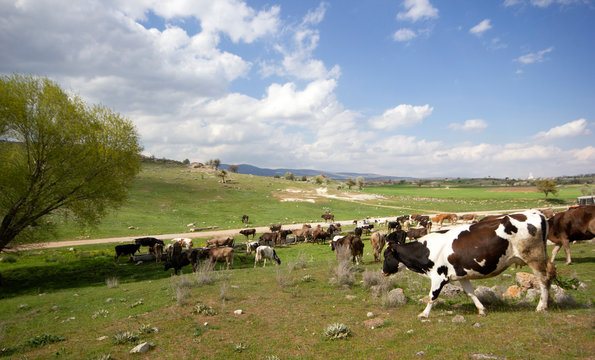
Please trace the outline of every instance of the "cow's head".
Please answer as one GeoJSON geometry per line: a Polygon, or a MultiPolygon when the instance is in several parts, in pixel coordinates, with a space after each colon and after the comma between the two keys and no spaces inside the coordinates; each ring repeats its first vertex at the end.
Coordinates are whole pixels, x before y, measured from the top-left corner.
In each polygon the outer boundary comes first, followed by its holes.
{"type": "Polygon", "coordinates": [[[281,260],[280,259],[277,255],[275,250],[273,248],[273,260],[277,262],[278,266],[279,265],[281,264],[281,260]]]}
{"type": "Polygon", "coordinates": [[[384,259],[382,271],[384,276],[388,276],[397,273],[399,268],[399,262],[398,258],[397,249],[399,245],[394,242],[389,242],[384,252],[384,259]]]}

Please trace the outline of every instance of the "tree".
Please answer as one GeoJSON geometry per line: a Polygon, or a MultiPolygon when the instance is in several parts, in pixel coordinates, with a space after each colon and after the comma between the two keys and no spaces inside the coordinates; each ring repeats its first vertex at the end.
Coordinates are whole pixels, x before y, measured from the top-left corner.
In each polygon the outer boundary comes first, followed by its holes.
{"type": "Polygon", "coordinates": [[[220,159],[216,159],[212,160],[212,165],[215,166],[215,169],[218,170],[218,166],[219,167],[221,163],[220,159]]]}
{"type": "Polygon", "coordinates": [[[349,178],[345,182],[348,187],[348,189],[351,189],[352,186],[356,185],[355,181],[353,179],[349,178]]]}
{"type": "Polygon", "coordinates": [[[229,165],[229,170],[233,173],[237,173],[239,168],[237,165],[229,165]]]}
{"type": "Polygon", "coordinates": [[[421,180],[416,181],[415,184],[419,187],[421,187],[424,183],[424,181],[420,179],[421,180]]]}
{"type": "Polygon", "coordinates": [[[364,178],[360,176],[358,177],[357,177],[356,181],[360,191],[361,189],[362,191],[362,189],[365,183],[364,180],[364,178]]]}
{"type": "Polygon", "coordinates": [[[106,213],[107,209],[120,206],[126,198],[129,186],[140,169],[140,151],[139,138],[133,123],[103,106],[87,106],[78,96],[70,96],[49,79],[15,74],[0,78],[0,251],[12,241],[21,239],[47,228],[49,224],[48,215],[58,213],[68,215],[81,224],[94,224],[106,213]]]}
{"type": "Polygon", "coordinates": [[[295,180],[295,175],[291,172],[286,172],[284,177],[285,177],[286,180],[295,180]]]}
{"type": "Polygon", "coordinates": [[[548,195],[550,193],[552,193],[553,195],[557,194],[558,190],[556,189],[557,183],[553,180],[548,179],[545,179],[541,180],[536,180],[535,182],[537,189],[538,192],[543,192],[545,195],[546,200],[548,195]]]}
{"type": "Polygon", "coordinates": [[[184,159],[182,163],[185,165],[189,165],[190,164],[190,160],[186,158],[187,159],[184,159]]]}

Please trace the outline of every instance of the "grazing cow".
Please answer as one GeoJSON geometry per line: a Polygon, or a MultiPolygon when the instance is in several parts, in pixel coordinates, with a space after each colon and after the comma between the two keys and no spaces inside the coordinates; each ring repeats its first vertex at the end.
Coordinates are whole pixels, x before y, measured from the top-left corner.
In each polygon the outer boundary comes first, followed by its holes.
{"type": "Polygon", "coordinates": [[[132,262],[133,260],[133,255],[140,250],[141,245],[140,243],[136,243],[134,244],[130,244],[116,245],[115,248],[115,252],[116,252],[114,261],[117,262],[120,256],[124,255],[128,255],[130,256],[129,261],[132,262]]]}
{"type": "Polygon", "coordinates": [[[273,224],[272,226],[271,224],[269,228],[271,232],[276,232],[281,231],[282,225],[283,224],[273,224]]]}
{"type": "Polygon", "coordinates": [[[411,215],[411,220],[413,220],[419,223],[423,221],[430,221],[430,217],[426,215],[415,214],[415,216],[413,215],[411,215]]]}
{"type": "Polygon", "coordinates": [[[287,235],[292,234],[292,231],[290,230],[281,230],[280,232],[279,230],[278,242],[283,244],[287,242],[286,237],[287,239],[287,235]]]}
{"type": "Polygon", "coordinates": [[[452,213],[442,213],[444,214],[439,214],[431,218],[432,221],[436,223],[440,223],[440,227],[442,227],[445,220],[449,220],[452,224],[456,224],[457,220],[457,215],[452,213]]]}
{"type": "Polygon", "coordinates": [[[546,310],[551,280],[555,277],[555,267],[547,260],[546,241],[548,227],[545,217],[538,211],[530,210],[524,212],[508,215],[474,224],[458,226],[448,231],[427,235],[419,241],[410,242],[402,245],[390,241],[384,253],[383,273],[387,276],[397,272],[400,261],[409,269],[430,278],[431,282],[430,299],[424,311],[417,316],[427,318],[443,286],[451,281],[457,280],[473,301],[480,315],[485,315],[485,309],[475,294],[470,279],[481,279],[495,276],[501,273],[512,264],[529,265],[536,276],[540,285],[541,295],[537,311],[546,310]]]}
{"type": "Polygon", "coordinates": [[[263,267],[267,266],[266,265],[266,260],[268,259],[272,261],[276,261],[279,266],[281,263],[281,261],[277,255],[275,250],[272,248],[268,246],[259,246],[256,250],[255,261],[254,266],[255,268],[258,262],[259,264],[262,260],[263,262],[263,267]]]}
{"type": "Polygon", "coordinates": [[[271,245],[275,245],[277,242],[277,241],[279,234],[275,232],[268,232],[270,233],[265,233],[259,237],[259,241],[261,244],[265,244],[270,243],[271,245]]]}
{"type": "Polygon", "coordinates": [[[260,245],[261,244],[257,241],[253,241],[253,242],[246,243],[246,253],[249,254],[250,254],[257,249],[260,245]]]}
{"type": "Polygon", "coordinates": [[[163,241],[153,237],[142,237],[144,238],[139,238],[135,239],[135,244],[139,244],[142,246],[147,246],[149,249],[149,253],[153,249],[156,244],[160,244],[163,246],[165,245],[163,241]]]}
{"type": "Polygon", "coordinates": [[[318,244],[320,240],[324,245],[326,239],[330,238],[333,234],[335,232],[332,232],[330,228],[326,231],[319,229],[315,230],[313,234],[313,242],[318,244]]]}
{"type": "Polygon", "coordinates": [[[387,223],[389,224],[388,225],[387,230],[389,232],[402,229],[401,228],[401,226],[400,222],[396,221],[391,221],[387,223]]]}
{"type": "Polygon", "coordinates": [[[197,258],[200,259],[209,259],[212,263],[225,261],[227,264],[227,270],[233,267],[233,261],[234,249],[231,247],[220,247],[216,248],[206,248],[198,249],[197,258]]]}
{"type": "Polygon", "coordinates": [[[175,238],[171,240],[173,244],[174,243],[179,242],[184,248],[189,249],[193,247],[193,243],[191,239],[189,238],[175,238]]]}
{"type": "Polygon", "coordinates": [[[550,227],[548,235],[548,239],[555,244],[550,261],[553,262],[561,247],[563,247],[566,255],[566,265],[571,263],[570,249],[569,245],[570,241],[583,240],[588,240],[595,237],[595,205],[588,205],[569,209],[563,212],[559,212],[547,221],[550,227]]]}
{"type": "Polygon", "coordinates": [[[249,216],[247,215],[243,215],[242,218],[242,223],[248,223],[249,221],[249,216]]]}
{"type": "Polygon", "coordinates": [[[167,249],[166,256],[166,261],[164,267],[164,272],[172,268],[174,269],[174,274],[177,276],[182,267],[190,264],[190,259],[187,255],[188,252],[182,251],[182,242],[175,242],[172,246],[167,249]]]}
{"type": "Polygon", "coordinates": [[[327,214],[322,214],[321,217],[322,218],[326,221],[324,222],[332,221],[330,222],[334,221],[334,215],[330,213],[325,213],[327,214]]]}
{"type": "MultiPolygon", "coordinates": [[[[332,241],[331,242],[331,247],[332,251],[342,248],[346,248],[350,253],[352,257],[352,261],[358,265],[359,265],[362,258],[363,254],[364,245],[359,236],[348,235],[332,241]]],[[[339,251],[337,251],[337,256],[339,256],[339,251]]]]}
{"type": "Polygon", "coordinates": [[[341,225],[342,224],[336,223],[335,224],[331,224],[328,229],[328,232],[332,234],[336,233],[337,232],[342,232],[341,225]]]}
{"type": "Polygon", "coordinates": [[[375,232],[371,235],[371,239],[370,239],[373,250],[375,261],[378,262],[381,260],[381,253],[385,245],[386,239],[386,234],[385,234],[381,232],[375,232]]]}
{"type": "Polygon", "coordinates": [[[251,229],[243,229],[238,232],[246,237],[246,240],[248,240],[248,236],[251,235],[252,235],[252,239],[254,239],[256,231],[257,230],[253,228],[251,229]]]}
{"type": "Polygon", "coordinates": [[[426,235],[429,233],[427,229],[428,228],[415,228],[408,231],[407,232],[407,236],[410,240],[414,240],[426,235]]]}
{"type": "Polygon", "coordinates": [[[228,236],[221,235],[213,237],[209,240],[206,241],[206,246],[209,247],[213,246],[216,247],[223,247],[227,246],[232,247],[234,243],[234,239],[233,236],[228,236]]]}
{"type": "Polygon", "coordinates": [[[372,229],[374,228],[374,224],[368,224],[361,227],[361,228],[366,235],[368,235],[370,234],[372,229]]]}
{"type": "Polygon", "coordinates": [[[478,218],[477,214],[464,214],[460,216],[460,219],[465,222],[469,222],[474,223],[472,222],[477,222],[478,218]]]}
{"type": "Polygon", "coordinates": [[[154,253],[156,260],[157,263],[160,263],[162,259],[163,252],[164,246],[162,243],[157,243],[153,246],[152,251],[154,253]]]}
{"type": "Polygon", "coordinates": [[[397,216],[396,221],[402,224],[406,221],[410,220],[410,216],[408,215],[403,215],[398,217],[397,216]]]}

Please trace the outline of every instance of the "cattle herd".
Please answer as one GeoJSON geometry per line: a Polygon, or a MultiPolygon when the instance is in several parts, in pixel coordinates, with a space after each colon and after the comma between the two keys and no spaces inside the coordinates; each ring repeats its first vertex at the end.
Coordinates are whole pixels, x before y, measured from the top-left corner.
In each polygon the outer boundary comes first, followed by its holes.
{"type": "MultiPolygon", "coordinates": [[[[566,255],[566,265],[571,263],[569,243],[573,241],[588,240],[595,238],[595,205],[574,207],[554,214],[551,209],[525,211],[511,214],[486,216],[481,219],[475,214],[458,215],[450,213],[440,214],[432,217],[418,214],[400,216],[395,219],[367,219],[354,221],[355,228],[350,231],[343,231],[340,223],[331,223],[326,230],[320,224],[314,227],[305,223],[301,229],[286,230],[282,224],[274,224],[255,241],[256,229],[245,229],[238,232],[246,238],[246,243],[235,244],[233,236],[217,236],[206,241],[206,246],[195,248],[191,238],[174,238],[167,244],[162,240],[152,237],[137,238],[134,243],[115,246],[115,262],[123,255],[132,258],[144,245],[158,262],[164,262],[164,270],[173,269],[176,275],[183,266],[190,265],[195,272],[200,261],[223,262],[232,269],[235,249],[245,246],[247,255],[254,253],[254,267],[261,263],[266,267],[266,259],[281,265],[281,261],[275,249],[280,244],[303,242],[323,244],[328,240],[332,251],[349,255],[354,263],[361,264],[364,251],[363,234],[369,234],[375,262],[380,263],[384,254],[382,273],[387,276],[399,272],[399,263],[408,269],[428,277],[431,282],[428,304],[419,317],[426,318],[445,284],[457,280],[474,303],[480,315],[485,315],[485,309],[475,294],[470,280],[496,276],[513,264],[530,266],[537,279],[542,293],[536,311],[547,309],[550,284],[555,277],[556,271],[553,262],[559,250],[563,248],[566,255]],[[555,244],[549,261],[546,248],[547,239],[555,244]],[[445,221],[454,226],[442,230],[445,221]],[[433,224],[438,226],[438,230],[432,231],[433,224]],[[386,225],[386,232],[378,229],[386,225]]],[[[328,212],[321,216],[326,221],[334,221],[334,216],[328,212]]],[[[241,221],[246,222],[248,218],[245,214],[241,221]]]]}

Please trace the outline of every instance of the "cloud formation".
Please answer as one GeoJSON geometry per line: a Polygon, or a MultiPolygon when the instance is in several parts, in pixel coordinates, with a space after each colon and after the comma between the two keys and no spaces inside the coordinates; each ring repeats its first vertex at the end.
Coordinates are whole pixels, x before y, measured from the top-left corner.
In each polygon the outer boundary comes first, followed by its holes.
{"type": "Polygon", "coordinates": [[[534,137],[539,140],[550,140],[562,138],[579,136],[584,135],[589,135],[592,133],[588,128],[588,124],[586,119],[582,118],[577,120],[563,124],[563,125],[552,128],[547,131],[542,131],[535,135],[534,137]]]}
{"type": "Polygon", "coordinates": [[[402,6],[407,11],[400,12],[396,15],[398,20],[406,20],[416,22],[420,20],[436,18],[438,17],[438,9],[432,6],[429,0],[404,0],[402,6]]]}
{"type": "Polygon", "coordinates": [[[398,30],[393,34],[393,39],[396,41],[403,42],[408,41],[416,37],[417,37],[417,35],[415,31],[411,29],[407,28],[403,28],[398,30]]]}
{"type": "Polygon", "coordinates": [[[477,36],[481,36],[483,33],[492,28],[492,26],[490,22],[490,19],[485,19],[473,27],[469,30],[470,33],[477,36]]]}
{"type": "Polygon", "coordinates": [[[554,50],[553,46],[548,48],[534,53],[529,53],[521,56],[514,60],[521,63],[525,65],[529,64],[538,63],[545,61],[545,55],[552,52],[554,50]]]}
{"type": "Polygon", "coordinates": [[[469,119],[471,120],[466,120],[463,124],[455,123],[451,123],[448,127],[456,131],[481,131],[488,127],[488,123],[485,120],[481,119],[469,119]]]}

